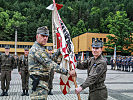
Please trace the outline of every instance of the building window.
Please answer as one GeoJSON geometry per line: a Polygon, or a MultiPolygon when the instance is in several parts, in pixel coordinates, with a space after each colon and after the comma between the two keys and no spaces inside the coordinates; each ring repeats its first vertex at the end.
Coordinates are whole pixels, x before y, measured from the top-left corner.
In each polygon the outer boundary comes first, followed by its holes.
{"type": "Polygon", "coordinates": [[[104,38],[103,42],[106,43],[106,38],[104,38]]]}
{"type": "Polygon", "coordinates": [[[95,41],[95,38],[92,38],[92,42],[95,41]]]}

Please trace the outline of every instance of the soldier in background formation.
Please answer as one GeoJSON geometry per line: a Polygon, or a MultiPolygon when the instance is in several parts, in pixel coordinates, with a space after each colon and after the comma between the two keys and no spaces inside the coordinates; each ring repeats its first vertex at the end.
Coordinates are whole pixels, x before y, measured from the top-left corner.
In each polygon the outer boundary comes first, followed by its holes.
{"type": "Polygon", "coordinates": [[[19,60],[18,72],[20,73],[22,82],[22,86],[23,94],[22,92],[21,96],[27,95],[25,96],[29,96],[28,89],[29,91],[28,83],[29,85],[29,77],[28,64],[28,58],[29,50],[30,49],[26,48],[24,50],[24,55],[21,56],[19,60]]]}
{"type": "Polygon", "coordinates": [[[111,69],[112,69],[116,68],[114,66],[114,60],[112,56],[110,61],[111,65],[111,69]]]}
{"type": "MultiPolygon", "coordinates": [[[[117,56],[116,60],[117,70],[119,70],[129,72],[133,72],[133,66],[132,68],[133,64],[133,56],[117,56]]],[[[111,69],[114,69],[114,64],[113,66],[112,58],[111,60],[111,69]]]]}
{"type": "MultiPolygon", "coordinates": [[[[54,75],[54,69],[52,68],[50,72],[50,75],[48,84],[48,88],[49,90],[48,95],[53,95],[52,91],[53,87],[53,83],[54,75]]],[[[48,47],[49,58],[53,57],[52,56],[52,47],[48,47]]]]}
{"type": "Polygon", "coordinates": [[[132,73],[133,71],[133,56],[132,56],[130,64],[132,68],[132,73]]]}
{"type": "Polygon", "coordinates": [[[61,53],[60,54],[60,49],[56,50],[58,51],[54,53],[51,58],[49,58],[49,54],[46,51],[44,47],[44,46],[47,42],[48,41],[49,31],[47,27],[45,26],[41,27],[40,26],[37,30],[36,40],[32,47],[31,47],[28,58],[29,69],[30,77],[30,94],[31,100],[47,100],[48,92],[48,87],[49,75],[52,68],[57,72],[65,75],[70,74],[71,76],[75,76],[76,74],[75,75],[75,70],[73,70],[69,71],[63,68],[60,68],[58,64],[53,61],[53,60],[58,58],[58,57],[61,53]]]}
{"type": "Polygon", "coordinates": [[[5,53],[0,56],[0,60],[1,70],[1,87],[2,91],[1,96],[8,96],[8,92],[10,84],[11,78],[11,71],[13,70],[14,64],[14,59],[13,55],[9,54],[10,48],[9,46],[5,46],[5,53]]]}

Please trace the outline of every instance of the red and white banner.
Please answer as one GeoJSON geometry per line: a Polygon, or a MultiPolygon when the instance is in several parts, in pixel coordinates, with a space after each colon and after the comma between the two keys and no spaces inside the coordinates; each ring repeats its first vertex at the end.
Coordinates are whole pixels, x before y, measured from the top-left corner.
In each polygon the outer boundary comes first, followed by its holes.
{"type": "MultiPolygon", "coordinates": [[[[52,27],[53,39],[57,39],[55,40],[53,40],[53,44],[56,44],[56,46],[55,46],[57,49],[60,48],[62,56],[63,56],[60,66],[60,67],[64,67],[69,70],[70,70],[70,65],[71,67],[71,69],[75,69],[76,67],[75,62],[76,64],[76,61],[74,51],[74,46],[71,40],[71,38],[69,32],[67,28],[60,17],[59,12],[58,14],[58,10],[62,8],[63,6],[64,5],[57,4],[56,5],[55,0],[53,0],[53,4],[51,4],[51,5],[47,7],[47,9],[52,10],[52,27]],[[53,37],[57,36],[56,37],[56,38],[53,37]]],[[[70,90],[70,88],[73,84],[73,80],[72,76],[68,75],[69,76],[63,75],[61,75],[60,80],[60,85],[61,91],[62,91],[64,95],[68,93],[70,90]]]]}

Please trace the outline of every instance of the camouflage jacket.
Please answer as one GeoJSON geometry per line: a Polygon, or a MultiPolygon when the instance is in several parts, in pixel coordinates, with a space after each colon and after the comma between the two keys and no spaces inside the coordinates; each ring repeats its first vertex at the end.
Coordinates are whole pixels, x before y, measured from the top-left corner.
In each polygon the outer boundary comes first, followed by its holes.
{"type": "Polygon", "coordinates": [[[55,69],[53,70],[59,73],[61,73],[67,75],[68,71],[66,69],[62,68],[60,68],[58,64],[53,61],[54,60],[56,60],[60,54],[60,52],[58,49],[57,52],[52,55],[52,57],[49,56],[48,52],[46,52],[45,48],[35,41],[35,42],[31,48],[29,53],[28,57],[29,71],[30,75],[37,75],[42,76],[49,75],[51,68],[55,69]]]}
{"type": "Polygon", "coordinates": [[[83,68],[81,69],[86,68],[87,68],[88,72],[88,76],[84,83],[80,86],[84,89],[88,87],[93,89],[95,88],[92,87],[96,87],[95,89],[97,88],[105,88],[104,82],[106,77],[107,65],[105,60],[101,54],[97,59],[94,59],[94,57],[92,57],[88,60],[84,62],[81,63],[79,62],[78,61],[77,68],[83,68]],[[100,86],[102,82],[102,84],[104,85],[100,86]],[[83,67],[78,67],[81,66],[83,67]]]}
{"type": "Polygon", "coordinates": [[[27,57],[23,55],[22,55],[19,60],[18,69],[19,73],[21,71],[28,71],[28,55],[27,57]]]}
{"type": "Polygon", "coordinates": [[[0,54],[0,59],[1,71],[4,70],[9,70],[9,71],[13,70],[14,64],[14,59],[13,55],[9,54],[10,55],[5,55],[5,53],[1,55],[0,54]]]}

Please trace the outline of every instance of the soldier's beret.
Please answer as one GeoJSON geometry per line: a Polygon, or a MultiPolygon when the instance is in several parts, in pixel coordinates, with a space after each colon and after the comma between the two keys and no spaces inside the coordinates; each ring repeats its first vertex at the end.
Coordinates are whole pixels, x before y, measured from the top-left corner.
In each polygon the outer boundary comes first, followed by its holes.
{"type": "Polygon", "coordinates": [[[26,46],[24,49],[25,51],[29,51],[29,50],[26,46]]]}
{"type": "Polygon", "coordinates": [[[48,46],[48,50],[51,51],[52,49],[52,47],[50,46],[48,46]]]}
{"type": "Polygon", "coordinates": [[[6,44],[5,49],[10,49],[10,47],[11,46],[7,45],[6,44]]]}
{"type": "Polygon", "coordinates": [[[92,44],[92,47],[103,47],[103,42],[101,40],[95,39],[92,44]]]}
{"type": "Polygon", "coordinates": [[[49,31],[47,27],[48,26],[43,26],[38,28],[36,33],[39,34],[47,36],[49,36],[49,31]]]}

